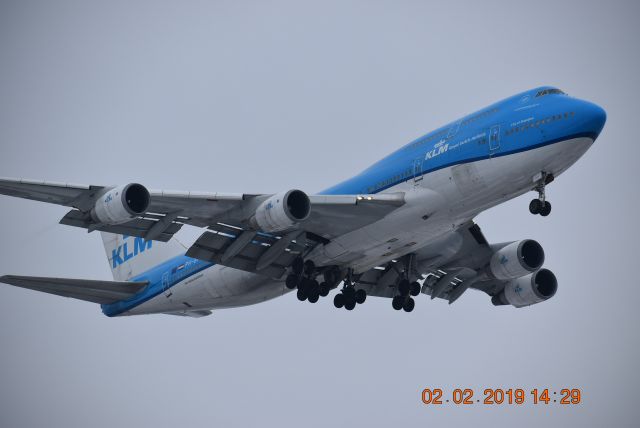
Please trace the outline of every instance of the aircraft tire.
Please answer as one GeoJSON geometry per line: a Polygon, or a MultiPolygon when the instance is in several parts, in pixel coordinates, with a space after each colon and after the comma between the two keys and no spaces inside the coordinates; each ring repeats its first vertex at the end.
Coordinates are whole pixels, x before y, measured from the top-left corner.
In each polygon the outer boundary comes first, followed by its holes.
{"type": "Polygon", "coordinates": [[[545,217],[549,215],[551,211],[551,206],[550,202],[546,201],[545,201],[544,205],[540,211],[540,215],[545,217]]]}
{"type": "Polygon", "coordinates": [[[410,312],[414,309],[415,305],[415,302],[413,298],[408,298],[404,303],[403,308],[405,312],[410,312]]]}
{"type": "Polygon", "coordinates": [[[542,202],[538,199],[532,199],[529,205],[529,209],[530,213],[535,215],[540,213],[543,207],[542,202]]]}
{"type": "Polygon", "coordinates": [[[322,282],[319,286],[319,295],[323,297],[326,297],[329,293],[330,289],[326,282],[322,282]]]}
{"type": "Polygon", "coordinates": [[[297,276],[293,274],[289,274],[286,279],[285,284],[288,289],[295,289],[298,285],[298,278],[297,276]]]}
{"type": "Polygon", "coordinates": [[[410,292],[411,296],[418,296],[420,293],[421,289],[420,284],[416,281],[415,281],[411,283],[411,290],[410,292]]]}
{"type": "Polygon", "coordinates": [[[392,305],[394,309],[399,311],[400,310],[403,308],[403,300],[404,300],[403,296],[394,296],[392,300],[392,305]]]}
{"type": "Polygon", "coordinates": [[[341,293],[339,293],[335,295],[334,300],[334,306],[337,308],[341,308],[344,306],[345,302],[345,296],[341,293]]]}
{"type": "Polygon", "coordinates": [[[344,306],[346,310],[350,311],[354,309],[356,305],[356,301],[353,299],[348,299],[344,306]]]}

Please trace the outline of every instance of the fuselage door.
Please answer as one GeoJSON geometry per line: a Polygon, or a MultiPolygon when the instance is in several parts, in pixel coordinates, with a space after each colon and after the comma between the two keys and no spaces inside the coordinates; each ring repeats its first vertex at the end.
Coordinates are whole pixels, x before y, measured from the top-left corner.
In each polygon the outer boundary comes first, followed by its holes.
{"type": "Polygon", "coordinates": [[[423,167],[424,157],[420,157],[414,160],[413,167],[414,185],[418,185],[419,182],[423,180],[423,174],[422,169],[423,167]]]}
{"type": "Polygon", "coordinates": [[[461,123],[461,121],[459,121],[455,123],[449,129],[446,139],[449,140],[453,138],[457,133],[460,127],[461,123]]]}
{"type": "Polygon", "coordinates": [[[500,146],[500,125],[493,125],[489,131],[489,148],[490,156],[494,154],[499,150],[500,146]]]}

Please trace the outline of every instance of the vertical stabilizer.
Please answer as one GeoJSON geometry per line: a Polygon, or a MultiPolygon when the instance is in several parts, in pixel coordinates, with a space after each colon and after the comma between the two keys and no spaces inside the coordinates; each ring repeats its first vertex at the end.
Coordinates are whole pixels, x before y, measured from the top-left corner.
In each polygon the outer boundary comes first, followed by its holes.
{"type": "Polygon", "coordinates": [[[114,280],[119,281],[127,281],[136,276],[166,261],[171,258],[185,253],[186,248],[173,237],[169,242],[151,241],[146,241],[142,238],[125,235],[100,232],[104,245],[110,268],[111,268],[114,280]]]}

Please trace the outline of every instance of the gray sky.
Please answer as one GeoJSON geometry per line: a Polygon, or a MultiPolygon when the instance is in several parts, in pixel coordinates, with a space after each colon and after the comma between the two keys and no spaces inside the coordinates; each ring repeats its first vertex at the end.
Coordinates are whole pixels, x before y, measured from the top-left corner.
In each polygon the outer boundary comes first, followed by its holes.
{"type": "MultiPolygon", "coordinates": [[[[637,99],[640,94],[637,20],[640,8],[635,2],[330,2],[307,2],[5,1],[0,2],[0,175],[97,184],[140,182],[150,187],[231,192],[274,192],[298,187],[313,193],[350,176],[405,143],[449,121],[522,90],[547,83],[604,106],[609,116],[602,136],[585,157],[547,189],[554,211],[548,219],[528,214],[529,194],[482,214],[477,220],[492,243],[533,237],[545,246],[548,267],[559,276],[559,291],[551,301],[526,309],[491,306],[488,296],[470,291],[452,306],[421,296],[411,314],[394,312],[389,300],[372,298],[352,312],[336,310],[328,298],[315,305],[298,302],[293,294],[257,306],[219,311],[202,320],[156,315],[108,320],[95,305],[0,285],[0,426],[86,427],[198,425],[213,426],[352,426],[496,425],[635,426],[640,415],[636,401],[640,347],[636,262],[638,194],[637,99]],[[584,403],[578,406],[423,406],[419,394],[426,386],[451,391],[455,387],[486,388],[582,388],[584,403]]],[[[56,224],[65,208],[0,197],[1,273],[107,279],[110,274],[99,235],[56,224]]],[[[199,231],[187,230],[181,237],[194,240],[199,231]]]]}

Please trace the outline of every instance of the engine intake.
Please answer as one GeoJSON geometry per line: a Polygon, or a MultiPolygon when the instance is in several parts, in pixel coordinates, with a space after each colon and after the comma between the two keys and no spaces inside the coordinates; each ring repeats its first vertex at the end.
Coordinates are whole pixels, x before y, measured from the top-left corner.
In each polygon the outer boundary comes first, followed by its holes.
{"type": "Polygon", "coordinates": [[[507,245],[495,252],[490,261],[489,267],[491,275],[496,278],[502,280],[508,280],[518,278],[536,271],[541,267],[544,262],[545,257],[543,247],[535,240],[526,239],[526,240],[517,241],[507,245]]]}
{"type": "Polygon", "coordinates": [[[295,189],[273,195],[260,204],[250,222],[253,227],[269,233],[275,232],[279,232],[294,228],[297,224],[307,219],[310,213],[311,204],[308,196],[303,191],[295,189]]]}
{"type": "Polygon", "coordinates": [[[95,205],[91,212],[91,216],[95,222],[110,225],[120,224],[126,222],[146,211],[150,202],[150,195],[147,189],[143,185],[135,183],[125,185],[114,188],[102,195],[95,205]]]}
{"type": "Polygon", "coordinates": [[[492,303],[497,306],[500,305],[511,305],[518,308],[542,302],[554,296],[557,290],[558,286],[557,280],[554,274],[549,269],[542,269],[529,275],[509,281],[502,292],[492,297],[492,303]]]}

